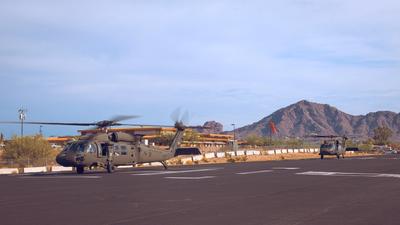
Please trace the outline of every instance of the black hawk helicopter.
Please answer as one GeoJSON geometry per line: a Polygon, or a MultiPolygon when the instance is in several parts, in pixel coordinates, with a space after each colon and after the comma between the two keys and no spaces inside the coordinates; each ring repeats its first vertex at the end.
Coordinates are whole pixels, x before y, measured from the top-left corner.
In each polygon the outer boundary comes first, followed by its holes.
{"type": "MultiPolygon", "coordinates": [[[[84,126],[95,126],[95,129],[99,131],[93,134],[87,134],[80,137],[77,141],[73,141],[67,144],[62,151],[56,157],[57,164],[67,167],[75,167],[78,174],[84,173],[85,168],[101,167],[106,169],[110,174],[114,171],[116,166],[128,165],[132,165],[144,163],[159,162],[167,169],[166,160],[170,159],[179,155],[196,155],[201,153],[198,148],[178,148],[183,138],[185,129],[190,128],[207,128],[202,126],[185,126],[183,120],[176,120],[174,127],[176,131],[175,135],[167,150],[160,149],[155,146],[146,145],[142,140],[143,135],[135,135],[124,132],[113,132],[109,133],[107,128],[114,126],[122,126],[155,127],[173,127],[171,126],[150,125],[136,124],[129,124],[119,123],[121,121],[138,117],[136,116],[119,116],[109,120],[105,120],[92,123],[70,123],[48,122],[23,122],[26,124],[49,125],[84,126]]],[[[20,123],[18,122],[0,122],[1,123],[20,123]]]]}
{"type": "Polygon", "coordinates": [[[340,155],[343,159],[345,157],[346,149],[346,141],[349,139],[345,136],[329,135],[311,135],[306,137],[315,138],[320,138],[325,139],[323,143],[320,146],[320,152],[319,154],[321,159],[323,159],[325,155],[334,155],[339,159],[340,159],[340,155]]]}

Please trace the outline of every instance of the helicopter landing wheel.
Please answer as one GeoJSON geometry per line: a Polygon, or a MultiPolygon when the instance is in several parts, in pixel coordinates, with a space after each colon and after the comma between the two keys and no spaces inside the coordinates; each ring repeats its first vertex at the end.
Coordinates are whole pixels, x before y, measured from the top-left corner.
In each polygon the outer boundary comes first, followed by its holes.
{"type": "Polygon", "coordinates": [[[111,162],[108,162],[106,168],[108,173],[113,173],[114,169],[115,169],[111,162]]]}
{"type": "Polygon", "coordinates": [[[77,174],[83,174],[84,172],[84,167],[82,166],[77,166],[76,169],[77,174]]]}

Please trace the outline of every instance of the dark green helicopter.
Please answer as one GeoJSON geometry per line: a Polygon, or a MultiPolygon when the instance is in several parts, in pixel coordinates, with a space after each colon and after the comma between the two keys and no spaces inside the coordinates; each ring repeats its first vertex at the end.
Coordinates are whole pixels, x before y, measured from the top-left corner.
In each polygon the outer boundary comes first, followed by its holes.
{"type": "Polygon", "coordinates": [[[323,143],[320,146],[320,152],[319,154],[321,159],[323,159],[325,155],[333,155],[340,159],[340,155],[343,159],[345,157],[346,149],[346,141],[349,139],[345,136],[327,135],[312,135],[307,137],[317,138],[321,138],[325,139],[323,143]]]}
{"type": "MultiPolygon", "coordinates": [[[[114,171],[116,166],[127,165],[133,165],[142,163],[159,162],[167,169],[166,160],[170,159],[179,155],[194,155],[201,154],[199,148],[178,148],[183,138],[185,129],[190,128],[198,128],[202,126],[193,126],[191,127],[185,126],[182,120],[175,122],[176,132],[171,144],[167,150],[160,149],[155,146],[150,146],[145,144],[142,139],[143,135],[134,135],[123,132],[116,132],[108,133],[107,128],[113,126],[121,126],[121,125],[146,127],[154,125],[130,124],[123,124],[118,122],[128,119],[134,118],[137,116],[120,116],[110,120],[106,120],[93,123],[68,123],[46,122],[23,122],[27,124],[54,125],[83,126],[93,126],[101,132],[93,134],[88,134],[80,137],[79,140],[68,143],[64,148],[62,152],[57,155],[56,160],[58,164],[67,167],[75,167],[78,174],[84,173],[85,168],[104,167],[110,174],[114,171]]],[[[4,123],[19,123],[17,122],[1,122],[4,123]]],[[[169,126],[161,126],[164,127],[171,127],[169,126]]]]}

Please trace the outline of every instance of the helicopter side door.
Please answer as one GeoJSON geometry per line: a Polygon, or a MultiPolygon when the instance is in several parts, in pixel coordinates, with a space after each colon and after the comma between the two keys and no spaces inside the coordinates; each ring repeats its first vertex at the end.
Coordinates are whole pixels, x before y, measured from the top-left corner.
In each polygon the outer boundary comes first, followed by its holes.
{"type": "Polygon", "coordinates": [[[113,148],[114,156],[114,164],[117,165],[126,165],[134,163],[130,152],[129,149],[130,146],[126,144],[114,144],[113,148]]]}
{"type": "Polygon", "coordinates": [[[109,150],[109,145],[105,143],[102,143],[100,146],[100,148],[98,148],[98,157],[101,158],[107,158],[109,150]]]}

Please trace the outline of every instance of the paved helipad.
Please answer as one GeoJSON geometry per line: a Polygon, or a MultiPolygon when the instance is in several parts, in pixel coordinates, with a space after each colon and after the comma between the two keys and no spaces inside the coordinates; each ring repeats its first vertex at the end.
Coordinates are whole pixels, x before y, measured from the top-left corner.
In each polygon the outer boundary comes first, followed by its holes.
{"type": "Polygon", "coordinates": [[[128,170],[121,170],[113,174],[93,172],[82,175],[67,173],[35,175],[0,175],[0,224],[137,224],[171,225],[190,224],[228,224],[232,225],[259,224],[286,225],[301,224],[305,225],[322,224],[326,225],[351,224],[399,224],[400,218],[398,211],[400,200],[400,156],[382,156],[344,159],[282,161],[172,167],[166,171],[161,168],[139,168],[128,170]]]}

